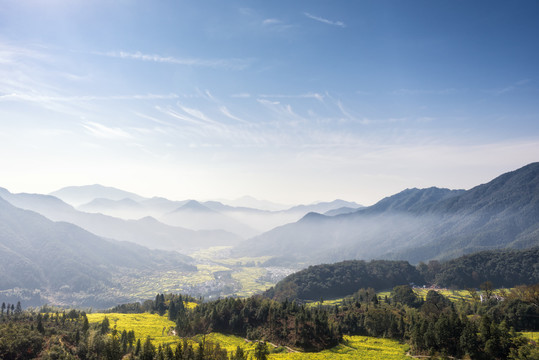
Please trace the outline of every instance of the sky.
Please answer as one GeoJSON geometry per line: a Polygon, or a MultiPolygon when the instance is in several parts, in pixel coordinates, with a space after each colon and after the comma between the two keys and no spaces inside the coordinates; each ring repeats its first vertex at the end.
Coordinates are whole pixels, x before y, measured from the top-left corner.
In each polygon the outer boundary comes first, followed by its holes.
{"type": "Polygon", "coordinates": [[[172,199],[232,199],[247,195],[289,205],[343,199],[368,205],[407,188],[442,187],[465,190],[539,159],[539,1],[394,0],[260,1],[0,0],[0,186],[14,192],[48,193],[65,186],[95,184],[118,187],[145,196],[162,196],[172,199]]]}

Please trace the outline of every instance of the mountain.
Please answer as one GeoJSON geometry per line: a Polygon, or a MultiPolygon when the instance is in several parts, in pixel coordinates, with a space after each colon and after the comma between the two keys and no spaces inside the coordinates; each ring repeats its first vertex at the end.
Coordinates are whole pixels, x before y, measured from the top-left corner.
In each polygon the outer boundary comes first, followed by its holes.
{"type": "Polygon", "coordinates": [[[358,208],[353,208],[344,206],[336,209],[330,210],[322,214],[328,216],[333,216],[347,214],[354,212],[358,210],[358,208]]]}
{"type": "Polygon", "coordinates": [[[255,235],[259,232],[249,226],[226,215],[218,211],[213,210],[195,200],[190,200],[175,210],[161,217],[160,220],[165,223],[174,226],[179,226],[197,230],[224,230],[241,236],[247,238],[255,235]]]}
{"type": "MultiPolygon", "coordinates": [[[[171,250],[186,252],[193,249],[215,246],[233,245],[241,241],[241,237],[222,230],[205,230],[197,231],[164,224],[149,216],[138,220],[125,220],[101,214],[88,213],[79,211],[55,197],[49,195],[31,194],[12,194],[8,190],[0,188],[0,196],[13,205],[20,208],[37,212],[53,221],[65,221],[76,225],[99,236],[124,241],[128,241],[154,249],[171,250]]],[[[125,203],[124,199],[119,201],[125,203]]],[[[113,200],[103,200],[108,202],[113,200]]]]}
{"type": "Polygon", "coordinates": [[[357,209],[363,207],[355,202],[350,202],[338,199],[330,202],[321,202],[309,205],[300,205],[289,208],[286,212],[293,213],[298,213],[298,212],[306,214],[310,212],[324,213],[333,210],[340,208],[346,207],[353,208],[357,209]]]}
{"type": "Polygon", "coordinates": [[[87,203],[78,206],[77,209],[84,212],[96,213],[100,213],[116,217],[134,219],[146,216],[148,212],[147,208],[138,202],[130,198],[126,198],[119,200],[114,200],[103,198],[97,198],[87,203]]]}
{"type": "Polygon", "coordinates": [[[309,214],[297,222],[279,227],[240,244],[234,251],[238,255],[253,256],[264,255],[279,256],[283,254],[309,264],[350,259],[365,259],[380,258],[409,260],[414,263],[431,259],[446,259],[481,250],[503,248],[528,248],[539,244],[539,163],[533,163],[515,171],[500,176],[490,182],[465,191],[434,188],[424,189],[408,189],[384,199],[372,206],[360,209],[352,213],[334,216],[309,214]]]}
{"type": "Polygon", "coordinates": [[[269,211],[280,211],[289,208],[289,206],[268,201],[264,200],[260,200],[250,196],[244,196],[234,200],[222,200],[221,202],[233,207],[238,207],[251,208],[269,211]]]}
{"type": "Polygon", "coordinates": [[[189,264],[191,259],[178,253],[152,250],[130,243],[103,239],[72,224],[61,222],[54,222],[34,212],[17,208],[0,197],[0,270],[2,274],[0,278],[0,290],[16,288],[33,290],[40,289],[44,301],[52,300],[56,303],[96,304],[103,305],[108,302],[96,296],[106,289],[121,287],[116,277],[120,275],[131,277],[142,271],[174,268],[192,272],[197,268],[189,264]]]}
{"type": "Polygon", "coordinates": [[[136,194],[112,187],[108,187],[97,184],[94,185],[74,186],[65,187],[49,194],[56,197],[71,205],[76,206],[90,202],[96,199],[101,199],[117,200],[130,199],[138,202],[146,199],[136,194]]]}

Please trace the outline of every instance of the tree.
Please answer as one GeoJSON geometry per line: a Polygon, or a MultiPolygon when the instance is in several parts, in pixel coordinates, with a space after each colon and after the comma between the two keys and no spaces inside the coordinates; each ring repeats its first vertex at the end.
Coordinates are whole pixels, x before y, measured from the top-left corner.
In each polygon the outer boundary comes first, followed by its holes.
{"type": "Polygon", "coordinates": [[[43,334],[45,330],[42,322],[42,318],[41,314],[38,314],[37,317],[37,330],[42,334],[43,334]]]}
{"type": "Polygon", "coordinates": [[[22,313],[22,307],[20,301],[18,301],[15,309],[15,315],[18,315],[22,313]]]}
{"type": "Polygon", "coordinates": [[[492,282],[488,281],[486,281],[480,285],[480,289],[483,290],[484,294],[485,294],[486,300],[490,300],[493,294],[493,286],[492,282]]]}
{"type": "Polygon", "coordinates": [[[268,349],[265,341],[260,342],[259,340],[256,345],[254,352],[254,356],[256,360],[267,360],[268,354],[269,356],[269,351],[268,349]]]}
{"type": "Polygon", "coordinates": [[[176,321],[178,313],[178,311],[175,305],[175,301],[171,300],[170,302],[168,316],[169,320],[174,321],[176,321]]]}
{"type": "Polygon", "coordinates": [[[101,324],[101,334],[105,334],[109,331],[110,327],[109,319],[105,316],[101,324]]]}
{"type": "Polygon", "coordinates": [[[150,336],[148,336],[142,348],[140,359],[141,360],[154,360],[154,359],[156,352],[154,345],[151,343],[151,339],[150,336]]]}
{"type": "Polygon", "coordinates": [[[236,352],[231,355],[231,360],[247,360],[247,355],[244,351],[243,348],[238,345],[236,351],[236,352]]]}
{"type": "Polygon", "coordinates": [[[393,300],[401,303],[411,307],[419,307],[422,303],[421,299],[416,295],[412,288],[408,285],[400,285],[402,286],[397,286],[393,289],[392,294],[392,298],[393,300]]]}

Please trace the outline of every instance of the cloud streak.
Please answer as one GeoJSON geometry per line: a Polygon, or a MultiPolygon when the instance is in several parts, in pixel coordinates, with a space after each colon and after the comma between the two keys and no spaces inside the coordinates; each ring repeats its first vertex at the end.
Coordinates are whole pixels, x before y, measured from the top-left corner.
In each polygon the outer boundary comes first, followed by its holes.
{"type": "Polygon", "coordinates": [[[222,68],[236,70],[242,70],[246,68],[250,65],[251,61],[252,60],[235,58],[223,59],[209,59],[187,58],[183,58],[168,56],[164,56],[156,54],[145,54],[139,51],[135,52],[119,51],[111,51],[107,52],[94,52],[95,55],[110,57],[115,58],[136,60],[148,62],[162,63],[178,65],[201,67],[222,68]]]}
{"type": "Polygon", "coordinates": [[[133,139],[132,135],[126,131],[120,128],[115,128],[106,126],[102,124],[94,122],[86,122],[83,126],[88,132],[90,134],[96,137],[106,139],[116,140],[121,139],[125,140],[126,139],[133,139]]]}
{"type": "Polygon", "coordinates": [[[323,23],[328,25],[335,26],[339,27],[344,28],[346,27],[345,23],[341,21],[334,21],[318,16],[311,14],[307,12],[304,12],[304,14],[307,18],[323,23]]]}

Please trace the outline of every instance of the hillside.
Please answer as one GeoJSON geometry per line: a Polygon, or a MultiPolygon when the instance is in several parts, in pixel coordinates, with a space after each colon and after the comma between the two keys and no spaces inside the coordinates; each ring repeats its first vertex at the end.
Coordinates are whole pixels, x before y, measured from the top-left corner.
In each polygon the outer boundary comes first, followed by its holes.
{"type": "Polygon", "coordinates": [[[309,214],[297,222],[276,228],[239,245],[234,252],[239,255],[265,255],[280,256],[284,254],[297,260],[311,264],[351,259],[370,259],[375,258],[404,259],[415,263],[432,259],[447,259],[482,250],[505,248],[528,248],[539,244],[539,167],[539,163],[533,163],[515,171],[503,175],[489,182],[466,191],[433,188],[425,189],[408,189],[384,199],[372,206],[360,209],[352,213],[333,216],[309,214]]]}
{"type": "Polygon", "coordinates": [[[306,300],[333,299],[349,296],[361,289],[371,288],[377,291],[391,289],[399,285],[407,285],[411,283],[418,285],[433,285],[449,288],[479,288],[481,284],[490,281],[494,287],[514,287],[520,285],[531,285],[539,283],[539,247],[525,250],[496,250],[480,252],[464,256],[444,262],[433,261],[428,264],[422,263],[415,267],[406,261],[375,260],[368,262],[361,260],[353,260],[329,264],[316,265],[292,274],[280,281],[272,288],[265,292],[264,296],[278,300],[291,299],[306,300]]]}
{"type": "Polygon", "coordinates": [[[266,292],[265,296],[279,300],[290,299],[313,300],[344,297],[352,294],[362,288],[372,288],[377,291],[392,288],[398,285],[413,283],[423,283],[423,278],[418,270],[405,261],[388,261],[380,260],[367,262],[359,260],[313,266],[288,276],[266,292]]]}
{"type": "MultiPolygon", "coordinates": [[[[105,292],[105,288],[119,287],[115,275],[135,276],[140,271],[173,268],[188,271],[196,271],[189,258],[178,253],[152,250],[130,243],[103,239],[76,226],[65,222],[53,222],[36,213],[14,207],[5,200],[0,199],[0,273],[0,290],[18,288],[31,290],[40,289],[43,301],[54,300],[56,304],[68,301],[80,304],[103,304],[98,295],[105,292]]],[[[119,300],[114,298],[114,304],[119,300]]],[[[117,294],[121,299],[121,292],[117,294]]]]}

